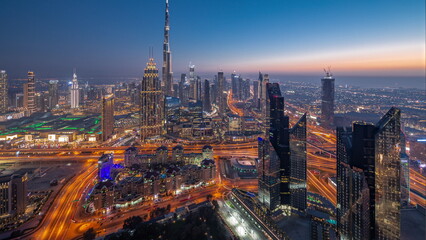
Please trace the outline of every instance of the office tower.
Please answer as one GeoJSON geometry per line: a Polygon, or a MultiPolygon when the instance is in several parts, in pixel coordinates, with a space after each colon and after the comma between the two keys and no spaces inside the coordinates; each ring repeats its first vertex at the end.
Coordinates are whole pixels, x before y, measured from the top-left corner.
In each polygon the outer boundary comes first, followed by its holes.
{"type": "Polygon", "coordinates": [[[189,82],[194,81],[195,77],[195,65],[194,65],[190,63],[189,66],[189,82]]]}
{"type": "Polygon", "coordinates": [[[187,82],[186,74],[181,74],[181,79],[179,83],[179,96],[182,106],[187,106],[190,96],[190,87],[187,82]]]}
{"type": "Polygon", "coordinates": [[[24,214],[26,209],[27,201],[27,184],[28,178],[26,173],[22,175],[15,174],[17,175],[12,175],[9,188],[9,212],[12,214],[24,214]]]}
{"type": "Polygon", "coordinates": [[[164,86],[165,89],[164,94],[168,96],[173,96],[172,91],[173,78],[171,53],[169,43],[169,32],[170,28],[169,23],[169,5],[168,0],[166,0],[165,17],[164,37],[163,50],[163,58],[162,75],[162,79],[164,86]]]}
{"type": "Polygon", "coordinates": [[[257,107],[260,111],[261,109],[262,103],[264,95],[264,90],[265,88],[263,82],[263,75],[260,71],[259,73],[258,80],[259,84],[258,93],[258,105],[257,107]]]}
{"type": "Polygon", "coordinates": [[[270,83],[266,85],[268,98],[266,108],[269,113],[267,117],[269,124],[269,139],[272,146],[278,157],[280,164],[280,201],[281,207],[288,210],[291,204],[290,185],[290,180],[291,174],[289,130],[288,128],[289,124],[289,118],[284,115],[284,99],[281,93],[280,88],[278,83],[270,83]]]}
{"type": "Polygon", "coordinates": [[[267,118],[268,122],[266,137],[265,139],[259,139],[259,199],[270,211],[274,211],[284,204],[288,206],[290,203],[290,168],[284,167],[284,165],[288,166],[290,165],[289,152],[288,117],[284,117],[284,100],[279,89],[279,85],[275,83],[276,84],[268,84],[268,89],[265,109],[268,114],[267,118]]]}
{"type": "Polygon", "coordinates": [[[150,58],[144,71],[144,75],[142,80],[141,91],[141,139],[145,140],[150,137],[161,135],[163,134],[164,126],[164,97],[163,92],[161,88],[161,84],[158,77],[158,70],[155,63],[153,58],[150,58]]]}
{"type": "Polygon", "coordinates": [[[245,101],[249,99],[251,94],[250,93],[250,79],[243,79],[241,78],[242,82],[241,80],[241,100],[245,101]]]}
{"type": "Polygon", "coordinates": [[[306,174],[307,168],[307,150],[306,146],[307,136],[307,118],[305,113],[294,126],[290,130],[290,159],[291,169],[290,186],[291,206],[296,209],[303,211],[307,208],[307,188],[306,190],[307,182],[306,174]]]}
{"type": "Polygon", "coordinates": [[[342,127],[337,128],[337,189],[338,193],[337,200],[338,205],[337,212],[338,231],[342,238],[347,239],[400,239],[401,180],[400,147],[400,110],[396,108],[391,108],[376,125],[362,122],[354,122],[352,130],[342,127]]]}
{"type": "Polygon", "coordinates": [[[179,83],[179,98],[181,101],[182,103],[183,97],[183,91],[186,80],[186,74],[181,74],[181,77],[179,83]]]}
{"type": "MultiPolygon", "coordinates": [[[[375,221],[371,222],[370,209],[370,190],[367,181],[367,177],[363,170],[352,165],[352,152],[353,134],[351,129],[344,127],[339,127],[337,130],[337,144],[336,148],[337,152],[337,200],[338,204],[337,211],[337,225],[339,234],[342,239],[371,239],[370,230],[375,221]]],[[[367,132],[370,131],[366,125],[364,128],[367,132]]],[[[373,145],[370,141],[367,145],[373,145]]],[[[371,148],[365,151],[371,151],[371,148]]],[[[371,160],[371,154],[368,158],[371,160]]]]}
{"type": "Polygon", "coordinates": [[[328,70],[326,70],[326,76],[321,79],[322,90],[321,109],[321,122],[326,126],[330,126],[334,124],[334,101],[335,89],[334,84],[335,80],[332,76],[331,72],[328,70]]]}
{"type": "Polygon", "coordinates": [[[101,120],[102,128],[102,141],[105,141],[113,134],[114,130],[114,98],[113,94],[105,95],[102,99],[102,122],[101,120]]]}
{"type": "Polygon", "coordinates": [[[217,79],[218,77],[217,96],[217,100],[216,102],[219,108],[219,114],[220,116],[224,116],[226,112],[226,94],[224,93],[225,89],[225,85],[226,83],[225,79],[224,74],[223,72],[218,72],[217,79]]]}
{"type": "Polygon", "coordinates": [[[195,99],[199,101],[203,100],[202,99],[202,86],[201,77],[197,76],[196,81],[196,88],[195,99]]]}
{"type": "Polygon", "coordinates": [[[211,112],[212,108],[211,106],[210,95],[210,84],[208,80],[206,79],[205,78],[204,87],[204,96],[203,107],[205,112],[211,112]]]}
{"type": "Polygon", "coordinates": [[[268,120],[267,118],[269,114],[268,111],[269,103],[268,105],[267,87],[269,83],[269,78],[268,74],[261,75],[263,74],[259,73],[260,85],[260,100],[259,109],[261,113],[260,115],[262,122],[262,129],[261,131],[266,134],[268,132],[269,124],[268,120]]]}
{"type": "Polygon", "coordinates": [[[280,162],[278,157],[276,153],[273,149],[269,140],[270,139],[266,139],[258,138],[258,154],[259,158],[258,171],[258,198],[261,203],[266,207],[268,211],[273,212],[279,209],[280,201],[280,162]]]}
{"type": "Polygon", "coordinates": [[[240,100],[239,96],[240,92],[240,90],[239,81],[240,77],[234,73],[232,74],[231,75],[231,84],[232,94],[232,98],[235,99],[240,100]]]}
{"type": "MultiPolygon", "coordinates": [[[[15,107],[20,108],[24,107],[24,93],[17,93],[15,96],[15,107]]],[[[27,84],[24,84],[24,91],[25,89],[25,85],[27,84]]]]}
{"type": "Polygon", "coordinates": [[[173,96],[174,98],[178,98],[179,96],[179,84],[177,83],[173,83],[173,96]]]}
{"type": "Polygon", "coordinates": [[[46,109],[47,105],[47,98],[45,93],[43,92],[37,92],[35,95],[36,104],[36,108],[37,108],[39,112],[44,112],[48,109],[46,109]]]}
{"type": "Polygon", "coordinates": [[[211,84],[210,89],[211,87],[210,93],[211,97],[211,101],[212,105],[214,103],[216,104],[218,90],[217,89],[217,84],[211,84]]]}
{"type": "Polygon", "coordinates": [[[29,71],[28,74],[28,79],[27,83],[24,84],[24,108],[26,109],[27,115],[31,115],[32,113],[36,112],[35,92],[35,76],[34,72],[29,71]]]}
{"type": "Polygon", "coordinates": [[[190,118],[194,120],[197,119],[201,119],[203,116],[203,105],[201,101],[198,101],[194,99],[193,99],[189,101],[188,106],[188,110],[190,118]]]}
{"type": "Polygon", "coordinates": [[[26,173],[19,173],[19,170],[18,173],[0,176],[0,215],[6,214],[19,215],[24,213],[27,205],[27,185],[28,177],[26,173]]]}
{"type": "Polygon", "coordinates": [[[2,113],[6,113],[8,110],[8,83],[7,74],[5,70],[0,70],[0,114],[2,113]]]}
{"type": "Polygon", "coordinates": [[[391,108],[385,115],[376,125],[377,130],[375,136],[376,149],[375,153],[376,161],[376,180],[375,184],[376,194],[376,207],[375,211],[376,219],[376,233],[377,239],[400,239],[400,205],[401,201],[400,178],[400,143],[401,121],[400,123],[401,114],[400,110],[396,108],[391,108]]]}
{"type": "Polygon", "coordinates": [[[410,160],[408,155],[406,151],[406,139],[405,134],[401,131],[400,143],[401,149],[400,157],[401,161],[401,202],[402,206],[406,206],[409,205],[410,201],[410,160]]]}
{"type": "Polygon", "coordinates": [[[48,94],[48,105],[49,109],[53,109],[56,108],[59,102],[59,97],[58,84],[58,80],[51,80],[49,81],[48,94]]]}
{"type": "Polygon", "coordinates": [[[72,109],[75,109],[79,107],[79,100],[80,102],[79,94],[79,90],[77,76],[75,72],[73,74],[73,78],[71,83],[70,92],[70,104],[72,109]]]}
{"type": "Polygon", "coordinates": [[[259,105],[259,81],[255,80],[254,82],[253,80],[253,107],[257,109],[258,109],[259,105]]]}

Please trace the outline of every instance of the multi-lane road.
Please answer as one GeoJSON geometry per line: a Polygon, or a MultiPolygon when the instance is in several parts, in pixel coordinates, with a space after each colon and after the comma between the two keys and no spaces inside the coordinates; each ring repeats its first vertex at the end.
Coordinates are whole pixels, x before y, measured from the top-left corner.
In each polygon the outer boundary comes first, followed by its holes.
{"type": "MultiPolygon", "coordinates": [[[[67,183],[54,201],[52,206],[36,230],[30,234],[25,235],[22,239],[70,239],[80,237],[84,231],[91,227],[95,228],[102,236],[119,230],[122,226],[124,219],[134,215],[144,215],[156,207],[164,207],[170,204],[172,210],[190,203],[204,201],[207,195],[211,194],[218,198],[235,186],[250,191],[257,192],[257,180],[232,180],[224,178],[218,166],[218,183],[213,187],[203,188],[191,193],[156,204],[150,203],[128,209],[123,209],[120,213],[115,213],[103,219],[99,217],[80,214],[83,199],[88,189],[93,186],[96,175],[96,161],[100,154],[107,152],[114,153],[114,159],[118,161],[123,159],[126,146],[118,147],[101,147],[66,149],[18,149],[0,150],[0,162],[32,162],[79,161],[86,162],[80,174],[67,183]]],[[[335,205],[336,201],[336,188],[327,182],[327,177],[336,175],[336,160],[334,155],[336,140],[334,133],[311,122],[308,126],[308,171],[307,175],[308,189],[319,193],[324,196],[335,205]],[[320,174],[315,174],[315,170],[320,170],[320,174]]],[[[257,141],[252,142],[225,144],[212,144],[215,156],[232,156],[257,157],[257,141]]],[[[410,169],[411,186],[415,191],[424,192],[426,181],[424,176],[413,169],[410,169]]],[[[185,152],[200,152],[204,144],[193,144],[182,142],[185,152]]],[[[144,144],[139,150],[145,153],[155,151],[161,144],[144,144]]],[[[231,110],[240,116],[244,113],[235,106],[231,94],[227,99],[231,110]]],[[[411,192],[411,200],[415,203],[426,205],[425,199],[411,192]]],[[[292,114],[292,124],[297,120],[298,115],[292,114]]]]}

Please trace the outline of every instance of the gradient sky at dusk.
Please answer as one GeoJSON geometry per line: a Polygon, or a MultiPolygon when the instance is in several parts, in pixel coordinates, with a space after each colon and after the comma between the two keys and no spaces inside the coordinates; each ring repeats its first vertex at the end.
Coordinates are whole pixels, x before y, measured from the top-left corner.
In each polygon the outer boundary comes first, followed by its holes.
{"type": "MultiPolygon", "coordinates": [[[[170,0],[171,46],[175,79],[186,70],[190,61],[196,65],[198,72],[236,71],[250,73],[260,70],[271,73],[296,74],[317,74],[325,66],[331,65],[335,73],[350,75],[425,76],[425,0],[290,0],[170,0]]],[[[30,69],[45,77],[61,77],[70,75],[75,66],[80,74],[98,76],[140,76],[148,57],[149,46],[154,47],[157,64],[161,66],[164,18],[164,0],[20,0],[5,0],[0,3],[0,68],[8,71],[11,77],[25,76],[26,71],[30,69]]]]}

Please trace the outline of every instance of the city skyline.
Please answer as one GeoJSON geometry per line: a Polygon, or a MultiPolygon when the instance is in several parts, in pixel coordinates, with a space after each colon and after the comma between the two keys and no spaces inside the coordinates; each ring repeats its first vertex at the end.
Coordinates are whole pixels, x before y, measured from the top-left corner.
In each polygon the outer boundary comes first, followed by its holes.
{"type": "Polygon", "coordinates": [[[48,0],[35,2],[25,0],[3,5],[20,11],[0,11],[0,15],[10,21],[2,28],[6,36],[0,39],[0,239],[123,239],[214,240],[363,239],[416,239],[426,235],[424,223],[426,175],[426,107],[424,99],[424,39],[419,10],[424,4],[417,3],[410,5],[391,0],[374,2],[314,1],[243,0],[227,1],[151,0],[118,2],[114,1],[48,0]],[[155,51],[162,42],[162,51],[155,51]]]}
{"type": "MultiPolygon", "coordinates": [[[[424,35],[424,4],[417,0],[410,3],[382,2],[368,3],[364,2],[348,3],[328,1],[313,5],[310,1],[297,4],[285,1],[263,4],[259,1],[216,1],[207,4],[187,1],[170,1],[171,8],[170,21],[173,26],[170,31],[170,39],[173,56],[175,78],[187,70],[188,63],[192,61],[200,72],[213,73],[221,70],[227,72],[253,73],[259,70],[273,74],[285,74],[310,75],[317,74],[325,66],[331,65],[335,74],[353,76],[425,76],[424,35]]],[[[85,3],[61,1],[57,2],[36,2],[6,3],[0,12],[6,20],[1,26],[6,37],[0,40],[0,46],[6,46],[0,59],[0,64],[8,73],[10,78],[23,77],[22,71],[32,70],[48,77],[66,76],[74,66],[82,75],[97,76],[107,75],[116,76],[141,76],[144,63],[150,47],[154,47],[154,58],[161,59],[162,28],[164,23],[164,1],[130,2],[126,4],[107,2],[103,4],[102,11],[94,11],[100,2],[85,3]],[[31,9],[35,18],[25,15],[31,9]],[[29,41],[27,35],[36,36],[29,41]]]]}

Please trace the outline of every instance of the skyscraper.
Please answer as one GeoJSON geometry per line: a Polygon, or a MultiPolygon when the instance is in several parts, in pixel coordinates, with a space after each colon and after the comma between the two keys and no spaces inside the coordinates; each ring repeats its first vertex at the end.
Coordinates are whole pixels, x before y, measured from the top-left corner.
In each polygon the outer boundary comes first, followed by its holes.
{"type": "Polygon", "coordinates": [[[339,234],[341,239],[372,239],[370,236],[370,228],[371,224],[370,219],[370,191],[365,173],[362,169],[351,166],[352,144],[352,129],[344,127],[339,127],[337,130],[337,186],[337,225],[339,234]]]}
{"type": "Polygon", "coordinates": [[[307,151],[306,147],[307,135],[307,117],[305,113],[294,126],[290,130],[290,162],[291,166],[290,171],[291,171],[290,184],[291,206],[296,209],[303,211],[307,208],[307,180],[306,176],[307,166],[307,151]]]}
{"type": "Polygon", "coordinates": [[[269,116],[267,116],[269,124],[269,139],[272,146],[278,157],[280,165],[280,203],[282,207],[289,209],[291,203],[290,186],[291,169],[290,154],[289,129],[288,130],[289,122],[289,118],[284,115],[284,99],[281,93],[280,88],[278,83],[270,83],[266,85],[268,99],[266,108],[269,112],[269,116]]]}
{"type": "Polygon", "coordinates": [[[353,124],[352,132],[346,128],[337,128],[337,175],[338,205],[337,211],[338,231],[342,237],[353,239],[400,239],[401,182],[400,147],[400,110],[396,108],[391,108],[376,125],[368,123],[358,122],[353,124]]]}
{"type": "Polygon", "coordinates": [[[72,109],[78,108],[79,106],[79,100],[80,102],[79,93],[79,89],[77,77],[76,73],[74,71],[73,76],[73,78],[71,83],[70,92],[70,104],[72,109]]]}
{"type": "Polygon", "coordinates": [[[114,130],[114,98],[113,94],[110,94],[102,97],[102,120],[101,122],[102,126],[102,141],[105,141],[113,134],[114,130]]]}
{"type": "Polygon", "coordinates": [[[8,83],[7,74],[5,70],[0,70],[0,113],[6,113],[8,109],[8,83]]]}
{"type": "Polygon", "coordinates": [[[286,215],[291,214],[291,209],[295,209],[304,211],[306,208],[306,114],[302,116],[295,126],[289,130],[289,117],[284,115],[284,100],[278,83],[269,83],[265,86],[267,89],[266,93],[267,95],[265,109],[267,114],[266,121],[267,126],[266,140],[259,141],[259,200],[265,204],[269,210],[274,211],[279,208],[283,210],[286,215]]]}
{"type": "Polygon", "coordinates": [[[219,114],[220,116],[224,116],[226,112],[226,96],[224,92],[225,90],[225,86],[226,82],[225,80],[224,73],[222,72],[218,72],[217,78],[218,78],[217,94],[216,96],[217,98],[216,103],[218,104],[219,110],[219,114]]]}
{"type": "Polygon", "coordinates": [[[268,74],[261,75],[263,74],[259,73],[260,85],[259,93],[260,100],[259,109],[261,113],[260,116],[261,116],[262,124],[262,130],[260,130],[266,134],[268,131],[269,126],[268,117],[269,112],[268,111],[268,105],[267,86],[269,83],[269,78],[268,74]]]}
{"type": "Polygon", "coordinates": [[[400,120],[401,114],[400,110],[396,108],[391,108],[376,125],[375,142],[375,156],[376,162],[375,171],[376,175],[375,188],[376,192],[375,196],[376,236],[377,239],[400,239],[400,225],[401,189],[400,180],[401,176],[400,153],[400,140],[401,124],[400,120]]]}
{"type": "Polygon", "coordinates": [[[205,79],[204,86],[204,98],[203,105],[204,111],[209,112],[211,112],[212,108],[211,106],[210,93],[210,84],[209,80],[205,79]]]}
{"type": "Polygon", "coordinates": [[[27,83],[24,84],[24,108],[26,109],[27,115],[31,115],[32,113],[36,112],[35,92],[35,76],[34,72],[30,71],[28,73],[28,79],[27,83]]]}
{"type": "Polygon", "coordinates": [[[164,97],[160,81],[158,77],[158,70],[155,63],[153,58],[150,58],[144,71],[144,74],[141,86],[141,138],[143,141],[150,137],[155,136],[162,135],[164,130],[164,97]]]}
{"type": "Polygon", "coordinates": [[[172,89],[173,81],[172,64],[171,53],[169,43],[169,32],[170,28],[169,23],[169,4],[168,0],[166,0],[165,17],[164,37],[163,50],[163,57],[162,76],[162,80],[164,84],[165,92],[164,90],[165,95],[169,96],[173,96],[172,91],[174,90],[172,89]]]}
{"type": "Polygon", "coordinates": [[[58,80],[51,80],[49,81],[48,96],[48,105],[49,109],[53,109],[58,105],[59,101],[58,83],[58,80]]]}
{"type": "Polygon", "coordinates": [[[405,135],[401,130],[401,139],[400,137],[401,145],[401,151],[400,155],[401,163],[401,202],[402,206],[406,206],[409,205],[410,201],[410,160],[408,155],[406,151],[406,139],[405,135]]]}
{"type": "Polygon", "coordinates": [[[231,82],[232,98],[235,99],[241,99],[239,98],[240,90],[239,81],[240,77],[234,72],[235,73],[231,74],[231,82]]]}
{"type": "Polygon", "coordinates": [[[258,197],[260,202],[265,206],[268,211],[273,212],[279,209],[280,201],[280,163],[279,159],[270,142],[269,139],[258,138],[258,154],[259,158],[258,171],[258,197]]]}
{"type": "Polygon", "coordinates": [[[253,107],[257,109],[258,109],[259,105],[259,81],[255,80],[254,82],[253,80],[253,107]]]}
{"type": "Polygon", "coordinates": [[[321,122],[326,126],[330,126],[334,124],[334,102],[335,88],[334,86],[335,80],[332,76],[330,70],[326,70],[326,76],[321,79],[322,89],[321,110],[321,122]]]}

